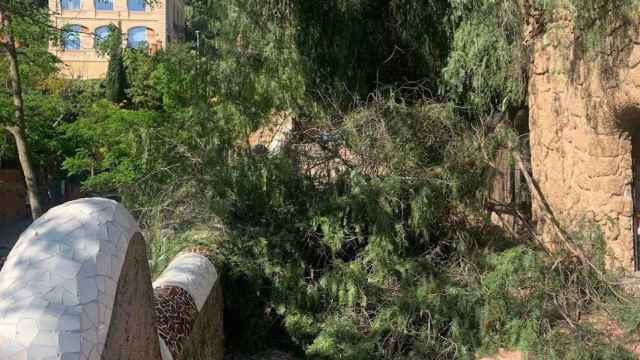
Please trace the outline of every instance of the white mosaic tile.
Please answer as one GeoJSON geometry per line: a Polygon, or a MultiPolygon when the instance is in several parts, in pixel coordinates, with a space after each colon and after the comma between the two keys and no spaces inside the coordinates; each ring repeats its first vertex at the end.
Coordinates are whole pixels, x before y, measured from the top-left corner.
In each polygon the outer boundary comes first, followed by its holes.
{"type": "Polygon", "coordinates": [[[194,253],[187,253],[178,256],[170,263],[157,280],[152,283],[154,288],[169,286],[174,286],[179,287],[187,291],[193,298],[199,311],[201,310],[209,296],[210,293],[217,280],[217,273],[215,267],[208,258],[202,255],[194,253]]]}
{"type": "Polygon", "coordinates": [[[98,360],[103,349],[115,299],[116,282],[119,278],[129,241],[139,229],[135,221],[125,208],[114,201],[96,198],[78,200],[53,208],[37,220],[24,232],[11,252],[0,274],[0,360],[98,360]]]}
{"type": "Polygon", "coordinates": [[[174,360],[172,355],[163,338],[159,336],[158,338],[159,338],[160,349],[162,360],[174,360]]]}

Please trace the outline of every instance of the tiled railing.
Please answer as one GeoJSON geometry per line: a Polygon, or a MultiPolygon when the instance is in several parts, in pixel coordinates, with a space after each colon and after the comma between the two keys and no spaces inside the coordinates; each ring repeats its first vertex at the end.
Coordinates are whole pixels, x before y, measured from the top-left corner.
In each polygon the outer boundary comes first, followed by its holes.
{"type": "Polygon", "coordinates": [[[165,360],[196,359],[221,359],[223,354],[222,311],[222,297],[216,269],[205,251],[196,249],[179,255],[151,287],[145,244],[135,220],[123,206],[111,200],[94,198],[73,201],[49,210],[24,232],[10,253],[0,273],[0,359],[26,359],[30,360],[61,359],[161,359],[165,360]]]}

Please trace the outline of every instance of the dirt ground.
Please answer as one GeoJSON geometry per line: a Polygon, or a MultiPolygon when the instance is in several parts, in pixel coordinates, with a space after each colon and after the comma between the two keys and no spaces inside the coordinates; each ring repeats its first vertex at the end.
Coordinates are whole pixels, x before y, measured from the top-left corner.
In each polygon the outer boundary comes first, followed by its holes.
{"type": "Polygon", "coordinates": [[[522,352],[518,351],[511,351],[504,349],[500,349],[498,353],[489,357],[484,357],[478,360],[524,360],[525,358],[524,354],[522,352]]]}

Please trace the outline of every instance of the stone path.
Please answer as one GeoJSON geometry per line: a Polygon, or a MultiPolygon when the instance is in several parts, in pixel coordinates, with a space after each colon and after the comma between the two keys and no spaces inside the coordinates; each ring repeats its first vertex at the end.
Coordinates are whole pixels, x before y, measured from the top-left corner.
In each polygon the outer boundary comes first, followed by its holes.
{"type": "Polygon", "coordinates": [[[31,222],[31,219],[24,219],[19,221],[12,224],[0,226],[0,270],[8,253],[18,239],[21,233],[28,227],[31,222]]]}
{"type": "Polygon", "coordinates": [[[32,221],[29,219],[24,219],[9,225],[0,225],[0,247],[12,247],[15,243],[20,235],[28,226],[32,221]]]}

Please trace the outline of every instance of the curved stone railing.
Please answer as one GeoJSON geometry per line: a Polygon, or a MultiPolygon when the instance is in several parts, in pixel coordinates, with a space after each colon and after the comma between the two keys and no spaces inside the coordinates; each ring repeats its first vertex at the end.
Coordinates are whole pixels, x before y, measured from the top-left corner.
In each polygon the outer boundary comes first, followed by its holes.
{"type": "Polygon", "coordinates": [[[202,249],[193,249],[177,256],[153,284],[154,290],[154,305],[158,322],[158,332],[163,360],[192,359],[213,359],[222,347],[222,305],[219,284],[216,289],[217,295],[211,296],[217,283],[218,276],[215,268],[206,251],[202,249]],[[203,323],[208,320],[209,326],[203,323]],[[198,316],[203,313],[207,315],[198,316]]]}
{"type": "Polygon", "coordinates": [[[204,251],[196,250],[179,255],[152,286],[146,253],[146,245],[136,222],[124,207],[114,201],[98,198],[77,200],[52,209],[32,224],[22,235],[10,253],[0,273],[0,359],[42,360],[57,359],[158,359],[169,360],[192,359],[221,359],[223,354],[222,311],[222,295],[215,267],[204,251]]]}

